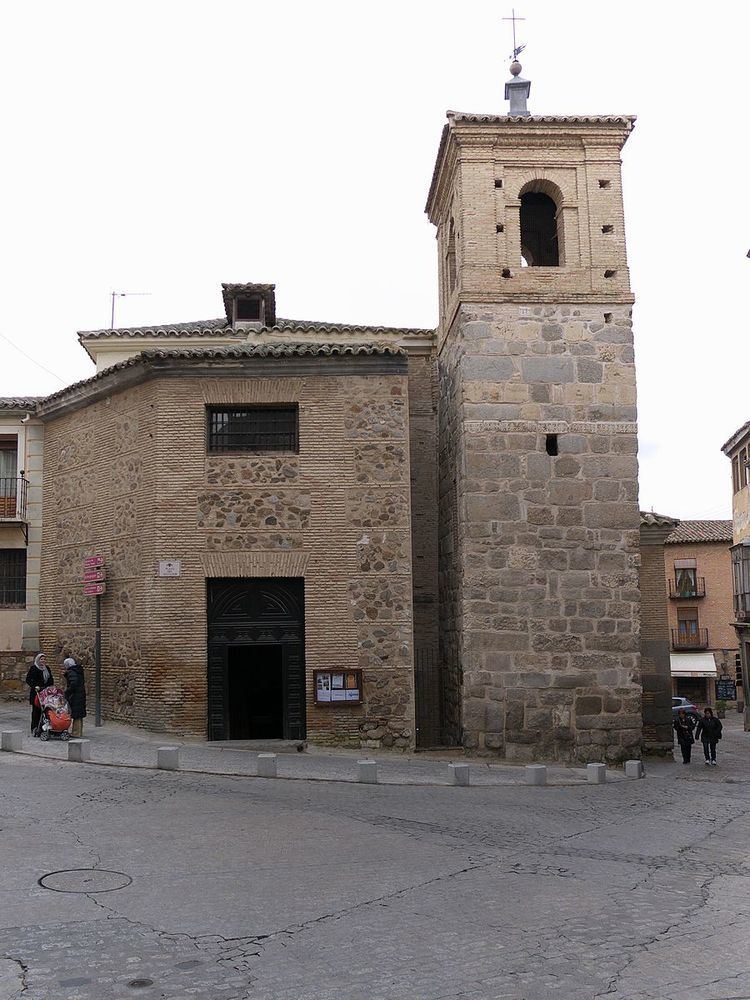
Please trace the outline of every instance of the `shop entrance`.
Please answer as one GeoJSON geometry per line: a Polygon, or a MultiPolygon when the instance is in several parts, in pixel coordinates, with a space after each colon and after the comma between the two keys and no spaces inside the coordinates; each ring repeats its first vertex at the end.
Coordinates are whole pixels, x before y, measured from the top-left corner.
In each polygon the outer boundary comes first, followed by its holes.
{"type": "Polygon", "coordinates": [[[299,740],[305,738],[304,599],[303,581],[299,579],[243,579],[209,579],[207,597],[208,619],[208,736],[210,740],[243,739],[276,739],[299,740]]]}

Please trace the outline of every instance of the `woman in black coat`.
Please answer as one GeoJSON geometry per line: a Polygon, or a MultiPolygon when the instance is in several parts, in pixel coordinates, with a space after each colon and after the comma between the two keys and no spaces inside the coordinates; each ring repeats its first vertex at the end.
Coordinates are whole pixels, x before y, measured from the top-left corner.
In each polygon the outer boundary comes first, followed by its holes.
{"type": "Polygon", "coordinates": [[[673,721],[673,725],[682,754],[683,764],[689,764],[691,759],[691,752],[694,741],[693,733],[695,728],[695,722],[683,709],[679,709],[677,716],[673,721]]]}
{"type": "Polygon", "coordinates": [[[71,716],[73,720],[72,734],[74,738],[81,738],[83,730],[83,720],[86,716],[86,696],[84,675],[82,667],[70,656],[64,660],[63,666],[66,679],[66,697],[71,710],[71,716]]]}
{"type": "Polygon", "coordinates": [[[44,688],[54,685],[54,679],[51,671],[47,665],[45,655],[40,652],[36,656],[32,665],[27,673],[25,680],[30,689],[29,700],[32,707],[31,716],[31,732],[34,737],[38,735],[38,727],[42,712],[35,700],[37,693],[44,688]]]}
{"type": "Polygon", "coordinates": [[[700,738],[703,745],[705,764],[716,766],[716,748],[717,742],[722,738],[722,724],[720,720],[714,716],[713,711],[710,707],[705,707],[703,717],[699,720],[696,732],[696,738],[700,738]]]}

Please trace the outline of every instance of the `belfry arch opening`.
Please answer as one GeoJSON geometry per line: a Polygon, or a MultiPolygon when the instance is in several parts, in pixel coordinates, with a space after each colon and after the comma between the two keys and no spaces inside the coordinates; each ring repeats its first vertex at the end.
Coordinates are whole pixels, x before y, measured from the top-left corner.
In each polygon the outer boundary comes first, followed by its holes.
{"type": "Polygon", "coordinates": [[[560,252],[558,226],[558,206],[554,198],[549,194],[537,189],[523,191],[519,199],[521,204],[520,219],[521,254],[528,267],[560,267],[560,252]]]}

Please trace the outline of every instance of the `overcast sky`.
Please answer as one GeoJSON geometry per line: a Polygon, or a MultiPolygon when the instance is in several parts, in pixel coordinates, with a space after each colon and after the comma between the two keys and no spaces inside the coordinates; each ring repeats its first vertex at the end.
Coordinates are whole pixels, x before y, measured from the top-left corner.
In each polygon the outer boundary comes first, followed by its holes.
{"type": "MultiPolygon", "coordinates": [[[[0,80],[3,96],[0,395],[44,394],[94,372],[75,331],[109,326],[111,290],[151,293],[117,301],[116,326],[221,316],[221,281],[275,281],[280,316],[423,327],[437,323],[437,276],[434,235],[423,210],[446,109],[501,113],[511,38],[505,6],[488,0],[381,0],[376,4],[338,0],[99,0],[3,3],[0,18],[0,80]]],[[[636,113],[639,122],[624,151],[625,209],[635,312],[641,448],[641,507],[682,517],[730,517],[730,475],[719,445],[750,416],[748,385],[750,259],[748,89],[749,4],[735,0],[706,5],[638,0],[616,5],[595,0],[518,0],[525,77],[532,78],[530,109],[543,114],[636,113]]]]}

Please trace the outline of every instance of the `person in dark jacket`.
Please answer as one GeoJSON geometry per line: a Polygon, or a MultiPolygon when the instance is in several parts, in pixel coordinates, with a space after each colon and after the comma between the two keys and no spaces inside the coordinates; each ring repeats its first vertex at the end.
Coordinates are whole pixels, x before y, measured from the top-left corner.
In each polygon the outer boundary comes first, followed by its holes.
{"type": "Polygon", "coordinates": [[[66,679],[66,697],[71,710],[71,716],[73,720],[72,734],[74,738],[81,738],[83,731],[83,720],[86,716],[86,695],[83,669],[74,658],[70,657],[64,660],[63,666],[66,679]]]}
{"type": "Polygon", "coordinates": [[[722,722],[714,716],[713,710],[709,707],[705,707],[703,716],[699,721],[696,730],[696,738],[700,738],[704,752],[705,764],[716,766],[716,746],[722,735],[722,722]]]}
{"type": "Polygon", "coordinates": [[[684,764],[689,764],[691,760],[691,752],[694,741],[693,733],[695,728],[695,721],[681,708],[673,722],[673,727],[676,733],[684,764]]]}
{"type": "Polygon", "coordinates": [[[47,665],[45,655],[40,652],[35,657],[32,665],[28,670],[25,680],[30,689],[29,700],[32,707],[31,712],[31,732],[33,736],[38,736],[38,728],[42,712],[35,698],[39,691],[54,684],[54,679],[51,671],[47,665]]]}

